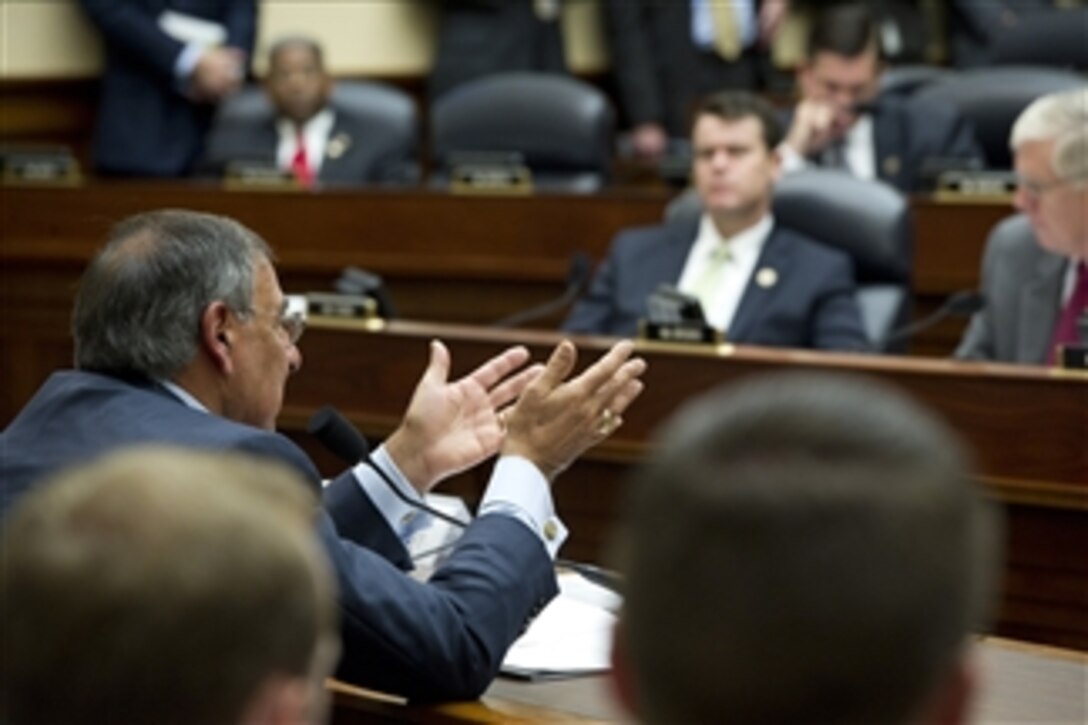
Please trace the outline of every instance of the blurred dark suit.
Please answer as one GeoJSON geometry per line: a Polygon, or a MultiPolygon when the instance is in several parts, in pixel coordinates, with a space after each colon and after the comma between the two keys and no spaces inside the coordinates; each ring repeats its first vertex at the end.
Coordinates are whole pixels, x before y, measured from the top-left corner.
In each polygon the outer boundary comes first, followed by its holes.
{"type": "MultiPolygon", "coordinates": [[[[416,181],[414,171],[417,167],[414,159],[406,159],[398,137],[393,139],[386,128],[368,125],[347,113],[334,108],[335,119],[316,180],[324,184],[358,185],[370,183],[412,183],[416,181]]],[[[213,131],[209,138],[204,159],[200,165],[202,174],[221,175],[228,164],[233,161],[259,162],[271,166],[276,166],[279,137],[275,118],[270,116],[263,119],[229,124],[213,131]]]]}
{"type": "Polygon", "coordinates": [[[256,0],[80,0],[87,14],[103,36],[107,62],[102,75],[94,150],[95,169],[102,173],[133,176],[181,176],[189,172],[198,158],[214,109],[211,105],[194,103],[184,95],[184,89],[175,77],[175,64],[184,47],[183,43],[167,35],[158,25],[158,16],[167,9],[223,24],[227,31],[226,45],[240,49],[250,56],[254,40],[256,20],[256,0]]]}
{"type": "Polygon", "coordinates": [[[439,0],[441,7],[437,52],[428,86],[429,97],[433,100],[460,83],[493,73],[509,71],[567,72],[559,20],[542,20],[535,13],[533,0],[439,0]]]}
{"type": "MultiPolygon", "coordinates": [[[[975,137],[973,125],[953,108],[922,103],[888,94],[878,98],[872,108],[876,174],[878,178],[906,193],[924,188],[923,169],[928,158],[962,159],[967,167],[972,161],[981,162],[983,155],[975,137]]],[[[811,158],[810,163],[821,166],[821,158],[811,158]]],[[[788,128],[792,116],[787,116],[783,124],[788,128]]]]}
{"type": "MultiPolygon", "coordinates": [[[[775,224],[767,239],[752,274],[755,278],[760,270],[774,269],[775,282],[765,286],[749,280],[725,337],[732,342],[770,346],[843,350],[865,350],[869,346],[855,298],[855,287],[852,263],[844,253],[825,246],[797,232],[775,224]]],[[[647,316],[647,300],[661,283],[677,284],[697,236],[699,221],[692,221],[622,231],[615,239],[607,259],[602,263],[586,295],[576,304],[562,327],[570,332],[635,336],[639,320],[647,316]]]]}

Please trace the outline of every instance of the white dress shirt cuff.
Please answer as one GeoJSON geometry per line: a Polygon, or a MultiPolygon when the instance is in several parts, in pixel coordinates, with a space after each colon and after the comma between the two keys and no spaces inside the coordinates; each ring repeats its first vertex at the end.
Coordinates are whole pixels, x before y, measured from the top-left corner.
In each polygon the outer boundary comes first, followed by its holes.
{"type": "MultiPolygon", "coordinates": [[[[406,541],[431,518],[428,514],[399,497],[371,466],[368,462],[362,461],[354,466],[353,473],[364,492],[400,539],[406,541]]],[[[371,456],[373,465],[379,467],[396,486],[399,491],[410,500],[423,504],[423,498],[419,493],[407,480],[382,445],[377,448],[371,456]]]]}
{"type": "Polygon", "coordinates": [[[523,523],[538,536],[553,559],[568,536],[568,531],[556,515],[549,483],[537,467],[526,459],[518,456],[504,456],[498,460],[478,511],[479,516],[498,514],[512,516],[523,523]]]}
{"type": "Polygon", "coordinates": [[[175,61],[174,69],[174,73],[178,89],[184,93],[187,89],[189,80],[200,58],[206,47],[198,43],[188,43],[177,57],[175,61]]]}

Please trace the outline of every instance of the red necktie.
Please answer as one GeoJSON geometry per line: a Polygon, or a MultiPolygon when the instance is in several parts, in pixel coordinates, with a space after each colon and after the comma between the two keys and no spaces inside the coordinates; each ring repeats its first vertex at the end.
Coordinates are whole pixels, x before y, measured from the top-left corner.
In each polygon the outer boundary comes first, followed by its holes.
{"type": "Polygon", "coordinates": [[[1057,346],[1065,344],[1078,343],[1077,322],[1078,317],[1088,309],[1088,264],[1082,260],[1077,266],[1074,287],[1058,321],[1049,349],[1048,364],[1054,364],[1057,360],[1057,346]]]}
{"type": "Polygon", "coordinates": [[[300,129],[297,136],[297,151],[292,159],[290,169],[301,185],[309,187],[314,181],[312,169],[308,161],[304,136],[300,129]]]}

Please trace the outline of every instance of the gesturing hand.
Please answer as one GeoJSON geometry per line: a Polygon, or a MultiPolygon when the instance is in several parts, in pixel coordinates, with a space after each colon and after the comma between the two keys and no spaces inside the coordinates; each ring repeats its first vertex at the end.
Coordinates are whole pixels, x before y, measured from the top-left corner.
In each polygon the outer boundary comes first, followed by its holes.
{"type": "Polygon", "coordinates": [[[541,373],[542,367],[537,364],[513,374],[527,362],[530,353],[523,347],[514,347],[493,358],[466,376],[452,383],[448,382],[451,355],[445,345],[436,340],[431,343],[429,364],[415,390],[404,419],[398,428],[386,441],[386,450],[413,486],[422,493],[426,493],[440,480],[470,467],[496,453],[503,439],[503,430],[496,410],[517,398],[524,388],[541,373]]]}
{"type": "Polygon", "coordinates": [[[564,340],[555,349],[542,373],[526,387],[520,398],[504,415],[508,431],[502,447],[503,455],[520,455],[531,461],[551,480],[584,451],[604,439],[622,424],[622,414],[644,388],[639,378],[646,369],[646,362],[639,358],[629,359],[634,348],[630,341],[621,341],[578,377],[564,382],[574,367],[577,355],[574,344],[564,340]]]}

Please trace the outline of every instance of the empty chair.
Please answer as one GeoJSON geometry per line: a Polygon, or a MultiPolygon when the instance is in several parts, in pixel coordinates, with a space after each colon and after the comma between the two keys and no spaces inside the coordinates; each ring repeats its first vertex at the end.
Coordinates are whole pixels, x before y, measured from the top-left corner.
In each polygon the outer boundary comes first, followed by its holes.
{"type": "Polygon", "coordinates": [[[1017,24],[996,36],[993,48],[993,63],[998,64],[1033,64],[1082,69],[1088,69],[1088,8],[1074,8],[1066,10],[1025,15],[1017,24]]]}
{"type": "MultiPolygon", "coordinates": [[[[866,332],[875,349],[889,349],[886,342],[891,332],[908,320],[910,313],[911,250],[913,230],[909,204],[906,198],[892,187],[880,182],[862,180],[835,170],[809,169],[786,175],[775,188],[773,211],[776,222],[846,252],[854,262],[858,302],[866,332]]],[[[666,208],[666,221],[676,221],[702,213],[701,202],[692,190],[687,190],[666,208]]]]}
{"type": "Polygon", "coordinates": [[[1022,110],[1039,96],[1084,85],[1085,80],[1073,72],[1050,68],[1009,66],[965,70],[929,84],[915,93],[914,98],[938,104],[954,106],[975,125],[977,137],[989,167],[999,169],[1011,169],[1012,161],[1008,142],[1011,127],[1022,110]]]}
{"type": "Polygon", "coordinates": [[[435,183],[446,183],[456,156],[468,153],[516,154],[532,173],[534,187],[589,192],[599,189],[609,178],[615,115],[610,102],[598,89],[576,79],[555,75],[522,72],[498,74],[462,84],[440,97],[432,107],[432,154],[436,168],[435,183]]]}
{"type": "MultiPolygon", "coordinates": [[[[330,105],[337,113],[349,116],[365,131],[347,138],[335,134],[328,144],[319,179],[323,183],[341,184],[378,183],[414,184],[420,180],[418,114],[414,100],[405,92],[385,84],[367,81],[338,81],[333,88],[330,105]]],[[[220,173],[229,162],[240,161],[274,164],[276,142],[275,113],[263,89],[258,86],[249,86],[221,104],[208,140],[202,170],[206,173],[220,173]]]]}
{"type": "Polygon", "coordinates": [[[895,65],[888,68],[881,74],[880,87],[880,94],[892,94],[900,96],[908,96],[925,87],[954,73],[948,69],[930,65],[916,64],[908,64],[904,65],[895,65]]]}

